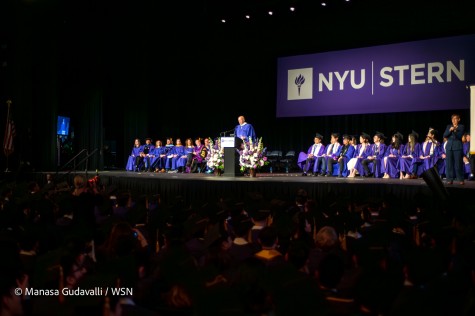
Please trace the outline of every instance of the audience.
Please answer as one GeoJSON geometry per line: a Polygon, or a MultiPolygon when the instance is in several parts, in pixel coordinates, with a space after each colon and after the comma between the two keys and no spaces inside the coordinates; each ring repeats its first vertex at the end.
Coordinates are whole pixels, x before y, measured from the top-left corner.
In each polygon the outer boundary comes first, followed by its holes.
{"type": "Polygon", "coordinates": [[[396,315],[419,314],[444,315],[472,315],[475,309],[475,215],[472,205],[448,205],[440,217],[420,196],[412,209],[402,209],[391,195],[380,199],[362,200],[329,195],[325,201],[315,200],[310,192],[299,189],[293,198],[268,200],[257,192],[242,200],[217,197],[215,201],[185,201],[183,197],[167,198],[170,203],[165,206],[159,196],[146,196],[103,186],[98,178],[91,182],[82,176],[75,176],[72,187],[45,183],[5,183],[1,189],[2,195],[0,214],[0,251],[4,257],[0,262],[0,315],[132,315],[304,315],[396,315]],[[133,294],[128,293],[118,296],[83,298],[60,295],[55,296],[15,295],[15,288],[51,289],[88,289],[117,286],[133,289],[133,294]]]}

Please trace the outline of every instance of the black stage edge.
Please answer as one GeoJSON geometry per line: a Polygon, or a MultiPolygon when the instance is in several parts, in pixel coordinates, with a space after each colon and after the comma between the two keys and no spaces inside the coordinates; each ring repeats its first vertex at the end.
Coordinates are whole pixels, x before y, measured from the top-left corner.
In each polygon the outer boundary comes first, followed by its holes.
{"type": "MultiPolygon", "coordinates": [[[[216,201],[220,198],[241,200],[246,198],[251,193],[259,192],[267,200],[278,199],[286,200],[294,198],[298,189],[305,189],[310,197],[322,201],[334,201],[340,198],[349,198],[359,201],[370,199],[379,199],[391,194],[403,206],[410,206],[422,197],[437,203],[438,199],[423,179],[411,180],[362,178],[304,177],[296,173],[282,174],[258,173],[256,179],[248,176],[236,177],[216,176],[212,174],[177,174],[155,173],[140,173],[121,171],[99,171],[100,180],[108,189],[127,190],[134,194],[145,195],[151,195],[160,194],[163,203],[171,202],[175,197],[180,196],[187,202],[198,201],[216,201]]],[[[450,186],[444,184],[451,198],[460,201],[470,201],[475,193],[475,182],[466,181],[464,185],[454,184],[450,186]]],[[[75,174],[58,174],[57,178],[67,182],[72,185],[75,174]]],[[[38,181],[41,185],[47,172],[37,173],[38,181]]],[[[87,175],[89,179],[95,176],[95,172],[77,174],[87,175]]]]}

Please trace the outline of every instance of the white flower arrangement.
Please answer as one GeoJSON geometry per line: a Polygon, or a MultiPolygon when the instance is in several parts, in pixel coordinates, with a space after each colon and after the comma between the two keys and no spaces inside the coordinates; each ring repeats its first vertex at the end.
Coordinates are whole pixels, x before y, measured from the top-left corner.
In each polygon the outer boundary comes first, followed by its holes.
{"type": "Polygon", "coordinates": [[[218,143],[216,147],[215,147],[211,138],[210,139],[210,149],[208,153],[207,160],[207,165],[210,169],[214,170],[217,169],[224,170],[224,150],[221,146],[219,142],[218,143]]]}
{"type": "Polygon", "coordinates": [[[270,163],[265,155],[264,148],[262,141],[262,138],[259,138],[258,143],[256,144],[252,142],[252,139],[250,139],[249,143],[244,142],[244,147],[240,156],[239,163],[240,161],[241,171],[243,172],[247,169],[258,169],[270,163]]]}

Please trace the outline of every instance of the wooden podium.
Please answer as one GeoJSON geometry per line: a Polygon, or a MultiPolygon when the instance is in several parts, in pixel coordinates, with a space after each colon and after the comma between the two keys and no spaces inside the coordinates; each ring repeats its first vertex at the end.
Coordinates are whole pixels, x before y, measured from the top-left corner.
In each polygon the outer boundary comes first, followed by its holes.
{"type": "Polygon", "coordinates": [[[242,139],[232,136],[230,137],[221,137],[221,145],[224,150],[224,171],[223,176],[228,176],[233,177],[238,176],[242,176],[242,173],[240,172],[239,157],[239,150],[243,142],[242,139]]]}

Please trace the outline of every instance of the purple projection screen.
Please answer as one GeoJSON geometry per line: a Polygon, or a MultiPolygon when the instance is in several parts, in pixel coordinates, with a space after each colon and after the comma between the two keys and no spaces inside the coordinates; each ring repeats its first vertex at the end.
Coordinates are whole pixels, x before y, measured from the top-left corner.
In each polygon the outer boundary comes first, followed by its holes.
{"type": "Polygon", "coordinates": [[[468,109],[470,104],[470,92],[466,86],[475,83],[475,35],[469,35],[364,48],[279,58],[277,73],[277,117],[295,117],[421,111],[460,109],[468,109]]]}

